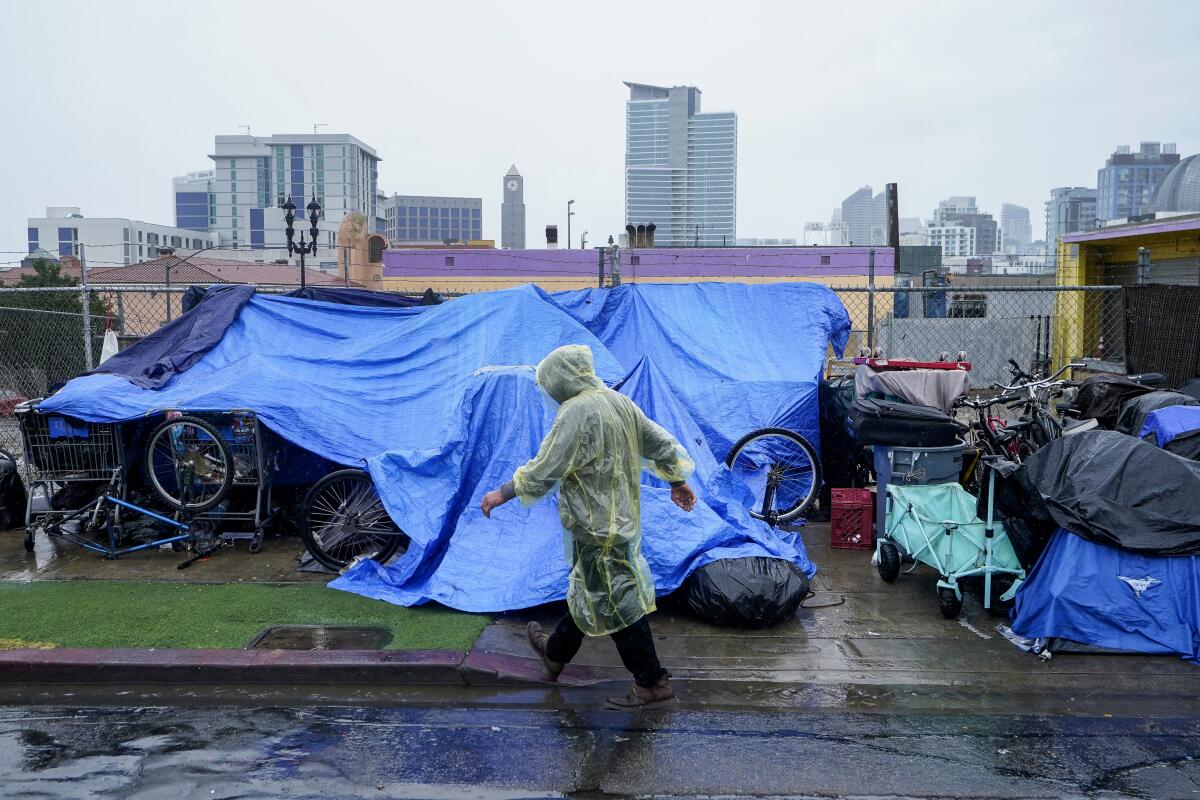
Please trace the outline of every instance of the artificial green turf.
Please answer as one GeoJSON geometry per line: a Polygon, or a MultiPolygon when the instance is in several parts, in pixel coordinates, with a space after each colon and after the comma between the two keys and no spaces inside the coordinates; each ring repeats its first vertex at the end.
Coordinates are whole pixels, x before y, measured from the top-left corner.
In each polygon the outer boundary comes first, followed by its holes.
{"type": "Polygon", "coordinates": [[[312,624],[386,627],[393,636],[386,649],[410,650],[419,649],[469,650],[490,619],[484,615],[461,613],[438,607],[405,608],[316,585],[210,584],[84,581],[0,582],[0,647],[47,646],[82,648],[147,647],[180,648],[243,648],[260,630],[273,625],[312,624]]]}

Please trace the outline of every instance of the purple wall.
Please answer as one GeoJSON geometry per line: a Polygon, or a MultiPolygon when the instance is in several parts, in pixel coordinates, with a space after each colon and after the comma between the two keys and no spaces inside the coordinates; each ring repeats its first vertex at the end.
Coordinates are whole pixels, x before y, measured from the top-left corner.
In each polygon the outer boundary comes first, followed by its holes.
{"type": "MultiPolygon", "coordinates": [[[[622,274],[625,280],[690,277],[831,277],[868,274],[869,248],[863,247],[729,248],[665,248],[621,250],[622,274]]],[[[383,277],[462,277],[527,276],[530,281],[543,277],[595,279],[598,273],[598,256],[595,250],[547,250],[447,249],[388,250],[384,252],[383,277]],[[447,264],[447,258],[454,258],[452,266],[447,264]]],[[[880,278],[892,276],[893,254],[888,247],[875,247],[876,276],[880,278]]]]}

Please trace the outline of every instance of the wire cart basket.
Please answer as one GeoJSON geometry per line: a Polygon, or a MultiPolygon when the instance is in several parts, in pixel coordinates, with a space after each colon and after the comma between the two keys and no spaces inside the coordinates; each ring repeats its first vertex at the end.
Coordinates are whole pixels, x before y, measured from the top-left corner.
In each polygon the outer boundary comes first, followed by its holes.
{"type": "Polygon", "coordinates": [[[94,499],[87,491],[89,485],[98,492],[115,480],[117,496],[124,497],[125,486],[123,449],[118,425],[114,423],[93,423],[57,413],[43,413],[38,410],[39,400],[31,400],[13,410],[20,426],[23,449],[23,469],[28,495],[25,523],[25,548],[32,551],[34,530],[41,522],[58,517],[67,517],[78,509],[72,508],[56,508],[54,499],[60,492],[70,497],[69,486],[80,486],[81,507],[94,499]]]}
{"type": "Polygon", "coordinates": [[[219,411],[168,411],[165,420],[149,434],[145,449],[145,470],[150,485],[162,499],[179,510],[187,510],[191,519],[219,524],[224,528],[220,536],[224,541],[249,540],[251,553],[261,549],[264,528],[273,517],[271,490],[274,467],[257,415],[253,411],[239,409],[219,411]],[[186,467],[191,483],[187,500],[183,499],[177,480],[181,467],[186,467]],[[250,529],[237,530],[225,526],[240,523],[250,529]]]}

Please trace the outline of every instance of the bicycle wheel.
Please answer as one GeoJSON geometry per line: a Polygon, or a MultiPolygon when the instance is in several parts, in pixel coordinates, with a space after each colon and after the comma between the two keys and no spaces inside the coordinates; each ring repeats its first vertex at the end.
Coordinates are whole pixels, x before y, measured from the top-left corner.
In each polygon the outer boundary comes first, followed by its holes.
{"type": "Polygon", "coordinates": [[[821,471],[815,450],[803,436],[784,428],[766,428],[749,433],[734,445],[726,461],[727,466],[750,488],[755,498],[750,515],[773,524],[786,523],[800,516],[811,505],[821,487],[821,471]]]}
{"type": "Polygon", "coordinates": [[[230,491],[234,478],[234,462],[229,446],[216,427],[207,421],[196,417],[183,416],[163,422],[150,434],[145,452],[147,477],[155,492],[173,507],[195,513],[206,511],[220,503],[230,491]]]}
{"type": "Polygon", "coordinates": [[[309,553],[322,565],[339,571],[360,557],[370,558],[385,564],[408,539],[391,519],[380,498],[368,473],[357,469],[345,469],[328,474],[311,487],[305,498],[301,528],[302,538],[309,553]]]}

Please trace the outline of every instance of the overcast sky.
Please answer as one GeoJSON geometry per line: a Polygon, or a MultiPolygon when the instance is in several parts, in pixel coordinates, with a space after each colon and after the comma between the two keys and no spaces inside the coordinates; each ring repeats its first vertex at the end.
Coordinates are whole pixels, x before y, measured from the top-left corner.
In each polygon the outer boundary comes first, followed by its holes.
{"type": "Polygon", "coordinates": [[[379,184],[386,192],[482,196],[485,237],[498,239],[502,176],[513,162],[526,178],[528,242],[537,247],[545,223],[565,224],[565,201],[576,199],[575,235],[587,229],[592,245],[623,228],[624,81],[700,86],[704,109],[738,113],[738,235],[801,238],[805,221],[821,220],[860,184],[900,183],[901,215],[927,217],[938,200],[954,194],[977,195],[980,206],[998,217],[1002,201],[1030,207],[1035,239],[1042,234],[1043,202],[1054,185],[1095,185],[1096,170],[1115,146],[1145,139],[1177,142],[1184,156],[1200,150],[1200,111],[1196,110],[1200,2],[976,2],[667,3],[385,2],[68,2],[21,0],[4,4],[0,37],[2,121],[0,128],[0,251],[25,251],[25,218],[42,215],[47,205],[78,205],[86,216],[119,216],[172,225],[171,176],[210,167],[214,134],[307,132],[318,122],[323,133],[351,133],[374,147],[382,158],[379,184]]]}

